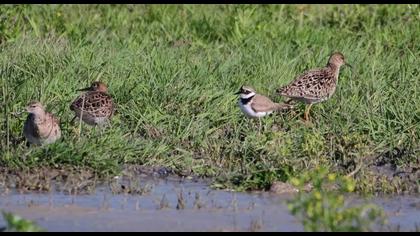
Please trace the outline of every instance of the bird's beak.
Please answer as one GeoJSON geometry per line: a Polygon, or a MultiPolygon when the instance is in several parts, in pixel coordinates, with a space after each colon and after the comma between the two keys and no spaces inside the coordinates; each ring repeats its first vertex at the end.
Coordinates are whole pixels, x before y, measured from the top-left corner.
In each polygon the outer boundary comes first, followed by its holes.
{"type": "Polygon", "coordinates": [[[242,91],[239,91],[233,94],[238,95],[241,93],[241,92],[242,91]]]}

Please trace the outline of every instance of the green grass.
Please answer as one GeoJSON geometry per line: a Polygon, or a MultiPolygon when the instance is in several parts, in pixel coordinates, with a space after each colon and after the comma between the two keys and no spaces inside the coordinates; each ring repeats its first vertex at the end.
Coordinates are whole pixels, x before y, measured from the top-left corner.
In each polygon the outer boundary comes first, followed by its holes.
{"type": "Polygon", "coordinates": [[[346,196],[354,190],[355,184],[351,179],[344,177],[337,178],[335,174],[327,172],[325,168],[320,168],[306,175],[301,176],[301,179],[293,178],[290,182],[300,189],[296,198],[288,201],[288,207],[292,214],[300,220],[304,227],[305,231],[311,231],[318,232],[322,231],[333,232],[364,232],[375,231],[374,227],[383,229],[387,222],[387,218],[384,210],[374,204],[363,204],[354,206],[350,206],[344,200],[346,196]],[[309,193],[305,193],[303,183],[310,182],[313,186],[313,190],[309,193]],[[332,188],[333,185],[339,191],[324,191],[332,188]]]}
{"type": "Polygon", "coordinates": [[[0,232],[41,232],[45,231],[45,230],[33,222],[25,219],[19,216],[9,212],[2,211],[2,213],[3,217],[6,222],[7,225],[4,229],[0,229],[0,232]]]}
{"type": "Polygon", "coordinates": [[[397,192],[406,187],[401,181],[390,182],[369,169],[372,158],[395,149],[404,151],[402,155],[391,156],[388,161],[400,168],[418,168],[420,126],[419,62],[420,42],[420,9],[418,5],[123,5],[1,5],[0,10],[0,67],[1,73],[0,166],[13,169],[25,169],[40,166],[60,167],[66,165],[91,168],[104,177],[118,174],[124,164],[172,167],[178,174],[217,177],[217,186],[241,189],[267,189],[274,180],[286,181],[321,166],[345,176],[361,164],[361,170],[355,175],[359,192],[397,192]],[[341,51],[355,70],[342,69],[336,93],[331,99],[312,108],[313,125],[307,126],[300,121],[304,108],[301,104],[292,112],[263,118],[264,130],[259,134],[257,123],[243,117],[237,105],[237,98],[234,94],[242,84],[251,85],[260,93],[280,102],[284,99],[275,95],[275,90],[289,82],[306,69],[324,66],[332,51],[341,51]],[[73,115],[68,106],[78,95],[75,90],[88,85],[97,78],[107,83],[118,107],[118,112],[112,122],[112,127],[103,133],[83,125],[80,138],[77,130],[79,126],[68,124],[73,115]],[[42,148],[25,148],[22,131],[26,114],[19,114],[30,100],[40,100],[48,110],[60,116],[63,140],[42,148]],[[192,44],[173,47],[173,41],[188,40],[192,44]]]}

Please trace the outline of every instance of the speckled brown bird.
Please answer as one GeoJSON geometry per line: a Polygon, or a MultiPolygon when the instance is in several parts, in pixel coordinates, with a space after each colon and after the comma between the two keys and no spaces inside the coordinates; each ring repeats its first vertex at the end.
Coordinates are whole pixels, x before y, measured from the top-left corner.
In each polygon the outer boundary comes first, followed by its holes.
{"type": "Polygon", "coordinates": [[[327,67],[315,69],[307,71],[300,75],[292,82],[288,85],[276,90],[280,95],[299,101],[304,102],[306,105],[304,116],[305,121],[309,121],[309,112],[312,105],[329,99],[335,92],[338,80],[340,67],[344,65],[352,66],[345,62],[344,55],[339,52],[335,52],[330,57],[326,66],[327,67]]]}
{"type": "Polygon", "coordinates": [[[29,114],[24,124],[23,133],[25,137],[30,144],[41,145],[54,143],[56,141],[61,137],[61,132],[59,123],[59,119],[54,116],[52,113],[46,112],[43,106],[40,102],[34,101],[29,103],[26,109],[29,114]]]}
{"type": "Polygon", "coordinates": [[[70,107],[71,110],[75,112],[75,117],[72,119],[78,118],[82,120],[89,125],[96,126],[94,125],[102,126],[110,120],[114,113],[114,105],[112,97],[108,93],[108,89],[105,83],[98,81],[96,81],[91,84],[91,86],[83,89],[79,89],[78,91],[87,91],[74,100],[70,107]]]}

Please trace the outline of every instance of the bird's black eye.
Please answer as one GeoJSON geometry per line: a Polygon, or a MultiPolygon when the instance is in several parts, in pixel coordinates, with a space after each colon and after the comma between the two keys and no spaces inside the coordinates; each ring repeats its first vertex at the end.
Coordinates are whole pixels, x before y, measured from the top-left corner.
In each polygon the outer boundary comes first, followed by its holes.
{"type": "Polygon", "coordinates": [[[245,94],[249,94],[251,92],[248,90],[244,90],[243,93],[245,94]]]}

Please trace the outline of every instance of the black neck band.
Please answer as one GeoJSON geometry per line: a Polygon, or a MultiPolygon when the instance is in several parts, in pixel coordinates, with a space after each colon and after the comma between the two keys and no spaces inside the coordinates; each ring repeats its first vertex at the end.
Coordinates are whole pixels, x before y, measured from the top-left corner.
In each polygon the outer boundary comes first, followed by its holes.
{"type": "Polygon", "coordinates": [[[255,95],[252,96],[248,98],[241,98],[241,100],[240,100],[242,104],[246,105],[247,104],[248,104],[255,95]]]}

